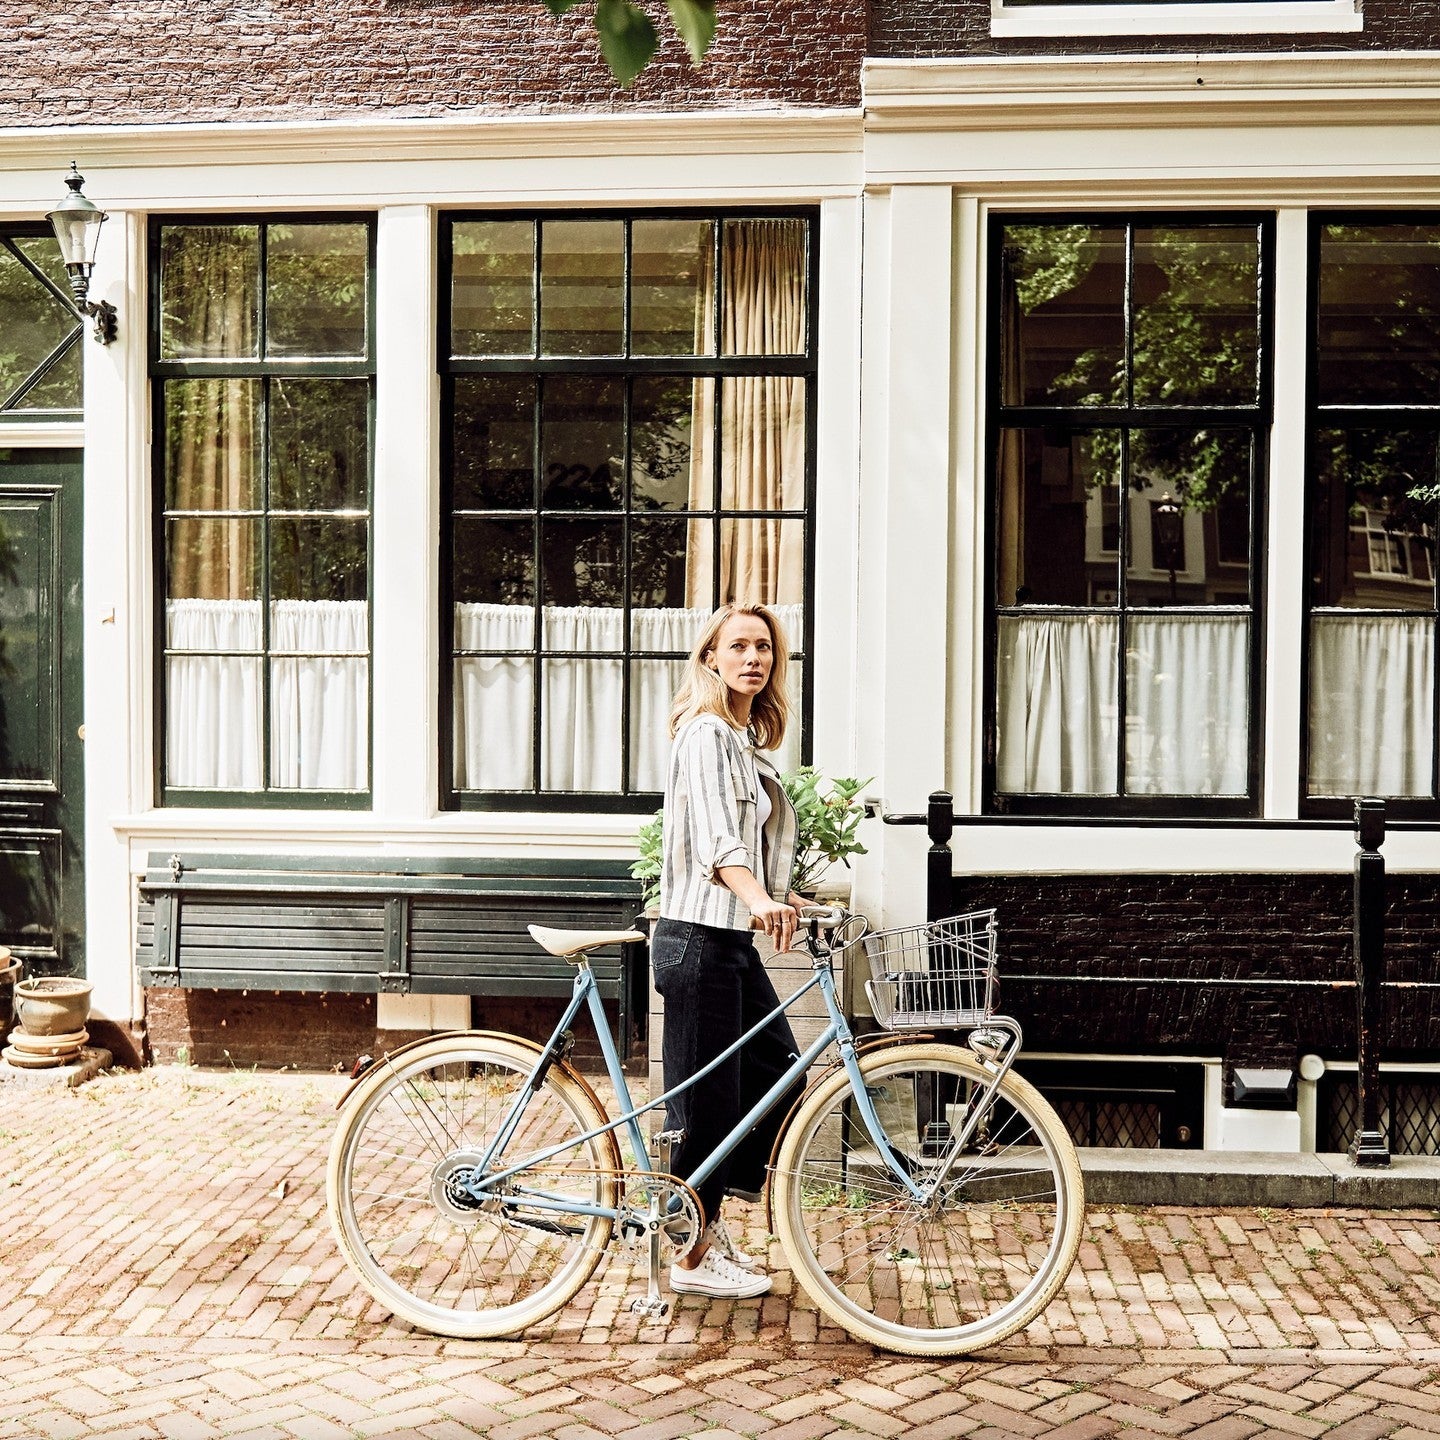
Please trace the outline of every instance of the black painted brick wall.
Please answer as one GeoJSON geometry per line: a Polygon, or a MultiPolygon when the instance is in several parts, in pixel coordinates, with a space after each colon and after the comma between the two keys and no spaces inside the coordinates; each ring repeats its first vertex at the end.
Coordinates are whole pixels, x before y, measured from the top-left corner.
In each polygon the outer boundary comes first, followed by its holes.
{"type": "MultiPolygon", "coordinates": [[[[1256,1063],[1312,1051],[1331,1057],[1354,1057],[1356,999],[1351,938],[1352,876],[1338,875],[1169,875],[956,877],[954,910],[997,907],[1000,927],[1000,1008],[1022,1020],[1029,1050],[1225,1054],[1232,1063],[1256,1063]],[[1258,985],[1255,980],[1321,982],[1302,985],[1258,985]]],[[[1391,875],[1387,884],[1386,961],[1389,982],[1440,981],[1440,876],[1391,875]]],[[[1440,1051],[1440,990],[1387,985],[1384,1051],[1387,1058],[1434,1059],[1440,1051]]]]}
{"type": "Polygon", "coordinates": [[[990,0],[871,0],[871,55],[898,58],[1120,53],[1173,54],[1362,50],[1440,50],[1440,6],[1433,0],[1364,0],[1364,29],[1351,33],[1105,37],[1004,40],[990,37],[990,0]]]}

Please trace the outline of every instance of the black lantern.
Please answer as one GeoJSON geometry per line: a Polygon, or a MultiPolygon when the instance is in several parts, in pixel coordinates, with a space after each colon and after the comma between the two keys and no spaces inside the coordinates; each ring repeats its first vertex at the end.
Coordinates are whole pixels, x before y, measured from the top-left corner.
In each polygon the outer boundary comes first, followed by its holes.
{"type": "Polygon", "coordinates": [[[1168,570],[1172,605],[1176,598],[1176,571],[1183,566],[1184,543],[1182,507],[1167,491],[1152,509],[1152,542],[1155,569],[1168,570]]]}
{"type": "Polygon", "coordinates": [[[117,332],[117,312],[109,302],[88,300],[88,290],[101,228],[108,216],[82,193],[83,177],[79,174],[77,164],[72,160],[72,172],[65,179],[70,191],[47,217],[53,228],[70,282],[76,310],[94,319],[94,337],[99,343],[108,344],[115,340],[117,332]]]}

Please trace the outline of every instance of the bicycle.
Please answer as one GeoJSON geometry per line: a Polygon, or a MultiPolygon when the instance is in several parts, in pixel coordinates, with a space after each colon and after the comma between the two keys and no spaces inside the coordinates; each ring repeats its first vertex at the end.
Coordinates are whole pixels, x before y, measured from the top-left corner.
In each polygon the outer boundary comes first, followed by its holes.
{"type": "Polygon", "coordinates": [[[368,1292],[397,1316],[435,1333],[475,1339],[514,1335],[557,1311],[587,1282],[614,1238],[648,1255],[647,1292],[631,1308],[659,1319],[669,1308],[657,1284],[665,1251],[686,1256],[700,1237],[702,1220],[693,1189],[833,1043],[838,1055],[795,1104],[778,1137],[770,1166],[770,1222],[801,1286],[825,1315],[877,1347],[918,1355],[953,1355],[996,1343],[1037,1317],[1063,1285],[1078,1250],[1084,1207],[1082,1178],[1070,1136],[1049,1104],[1012,1067],[1023,1038],[1017,1021],[994,1013],[996,930],[994,910],[866,935],[866,921],[835,907],[804,910],[801,943],[812,960],[812,977],[699,1075],[705,1074],[813,988],[823,996],[829,1023],[709,1160],[687,1178],[668,1174],[671,1131],[646,1144],[639,1117],[668,1103],[670,1091],[638,1106],[632,1099],[586,957],[599,947],[645,939],[639,931],[562,931],[529,926],[539,944],[578,967],[572,997],[545,1045],[493,1032],[456,1032],[422,1039],[371,1065],[344,1098],[327,1170],[328,1211],[342,1252],[368,1292]],[[857,1043],[838,1002],[831,954],[858,941],[871,961],[870,1002],[886,1033],[857,1043]],[[588,1009],[621,1114],[612,1118],[588,1081],[568,1061],[575,1018],[588,1009]],[[968,1029],[967,1046],[937,1041],[927,1030],[968,1029]]]}

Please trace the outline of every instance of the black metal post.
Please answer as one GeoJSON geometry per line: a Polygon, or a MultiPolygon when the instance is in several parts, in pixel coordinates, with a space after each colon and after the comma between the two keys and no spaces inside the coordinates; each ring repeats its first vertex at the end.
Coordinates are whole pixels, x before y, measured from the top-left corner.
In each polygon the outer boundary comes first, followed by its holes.
{"type": "Polygon", "coordinates": [[[1379,1067],[1383,1036],[1385,865],[1380,849],[1385,835],[1385,802],[1374,798],[1355,801],[1355,825],[1358,850],[1354,861],[1353,908],[1353,945],[1357,987],[1358,1060],[1357,1076],[1359,1125],[1348,1151],[1353,1164],[1363,1167],[1388,1167],[1391,1157],[1387,1138],[1382,1130],[1379,1067]]]}
{"type": "Polygon", "coordinates": [[[954,829],[953,795],[949,792],[938,791],[930,793],[927,811],[927,830],[931,844],[927,856],[927,885],[926,920],[941,919],[953,913],[953,875],[950,842],[954,829]]]}

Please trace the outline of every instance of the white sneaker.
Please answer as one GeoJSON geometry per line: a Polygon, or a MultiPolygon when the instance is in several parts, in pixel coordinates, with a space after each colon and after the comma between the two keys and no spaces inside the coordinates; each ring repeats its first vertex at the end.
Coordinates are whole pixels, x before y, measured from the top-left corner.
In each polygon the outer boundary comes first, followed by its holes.
{"type": "Polygon", "coordinates": [[[755,1271],[761,1263],[758,1257],[743,1252],[738,1246],[728,1230],[723,1219],[718,1216],[706,1227],[705,1237],[709,1244],[728,1260],[746,1271],[755,1271]]]}
{"type": "Polygon", "coordinates": [[[750,1273],[728,1259],[715,1248],[710,1248],[694,1269],[685,1269],[677,1264],[670,1267],[670,1285],[673,1292],[692,1293],[721,1298],[754,1298],[768,1293],[772,1282],[768,1275],[750,1273]]]}

